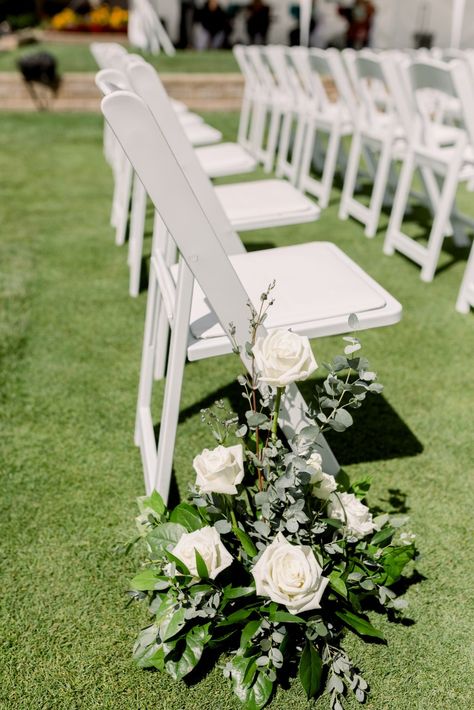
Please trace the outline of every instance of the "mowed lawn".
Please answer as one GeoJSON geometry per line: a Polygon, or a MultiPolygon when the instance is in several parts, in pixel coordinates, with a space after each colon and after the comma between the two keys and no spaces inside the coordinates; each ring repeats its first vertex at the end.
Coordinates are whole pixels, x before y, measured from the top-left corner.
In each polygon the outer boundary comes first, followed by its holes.
{"type": "MultiPolygon", "coordinates": [[[[102,121],[98,115],[8,115],[0,117],[0,439],[1,479],[0,708],[7,710],[132,710],[237,710],[239,706],[219,668],[204,668],[199,683],[188,685],[134,667],[130,652],[138,629],[148,621],[143,607],[125,608],[127,585],[137,561],[114,554],[114,547],[134,534],[135,497],[143,491],[140,457],[132,439],[146,292],[134,301],[127,294],[126,249],[115,247],[109,221],[112,181],[102,154],[102,121]]],[[[331,441],[348,474],[372,476],[371,502],[408,512],[423,556],[406,594],[409,604],[406,624],[393,624],[373,616],[388,638],[388,645],[367,645],[351,637],[346,644],[371,686],[369,710],[470,710],[474,705],[472,650],[473,609],[472,482],[474,455],[473,381],[474,313],[462,317],[453,310],[468,251],[449,248],[443,253],[441,269],[431,285],[420,282],[418,268],[399,256],[382,255],[383,228],[374,240],[366,240],[359,224],[337,220],[338,191],[330,207],[315,224],[243,234],[249,249],[322,240],[334,241],[402,302],[405,316],[399,325],[362,334],[364,349],[386,390],[380,398],[372,400],[353,430],[331,441]]],[[[201,425],[199,410],[219,397],[239,402],[234,380],[240,368],[234,355],[187,365],[175,457],[176,493],[183,497],[193,476],[191,460],[203,447],[212,445],[207,428],[201,425]]],[[[299,682],[292,682],[288,691],[277,691],[271,710],[303,710],[308,707],[299,682]]],[[[322,362],[341,350],[339,337],[313,342],[316,358],[322,362]]],[[[235,136],[238,116],[219,114],[206,117],[230,138],[235,136]]],[[[463,193],[460,203],[474,214],[473,196],[463,193]]],[[[327,698],[321,698],[314,707],[326,710],[327,698]]],[[[163,388],[157,385],[157,403],[163,388]]]]}
{"type": "MultiPolygon", "coordinates": [[[[70,44],[66,42],[41,42],[41,43],[20,48],[16,50],[5,52],[0,52],[0,72],[16,71],[17,61],[20,57],[40,51],[46,51],[54,55],[58,62],[59,72],[97,72],[97,65],[89,49],[88,43],[80,44],[70,44]]],[[[162,53],[155,55],[145,52],[139,52],[163,73],[172,72],[189,72],[193,73],[208,72],[220,73],[239,72],[238,67],[231,50],[212,50],[199,52],[190,50],[182,51],[178,50],[174,57],[169,57],[162,53]]],[[[91,34],[90,42],[100,41],[100,36],[91,34]]],[[[123,43],[123,39],[119,36],[117,41],[123,43]]]]}

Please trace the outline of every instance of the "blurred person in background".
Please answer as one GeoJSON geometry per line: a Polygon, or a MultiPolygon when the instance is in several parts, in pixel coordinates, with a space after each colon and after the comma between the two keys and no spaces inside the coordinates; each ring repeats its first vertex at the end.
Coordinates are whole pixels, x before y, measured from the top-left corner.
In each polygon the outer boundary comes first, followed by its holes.
{"type": "Polygon", "coordinates": [[[346,46],[357,49],[369,46],[370,42],[370,36],[373,20],[375,13],[375,5],[369,0],[356,0],[350,7],[339,7],[339,12],[348,22],[348,27],[346,39],[346,46]]]}
{"type": "Polygon", "coordinates": [[[262,0],[252,0],[247,9],[247,16],[246,27],[250,43],[252,44],[265,45],[267,42],[267,37],[271,20],[270,13],[270,7],[262,0]]]}
{"type": "Polygon", "coordinates": [[[195,17],[196,21],[195,34],[195,42],[197,50],[214,49],[218,49],[228,46],[228,38],[230,31],[229,21],[226,13],[219,4],[218,0],[206,0],[203,6],[196,11],[195,17]]]}

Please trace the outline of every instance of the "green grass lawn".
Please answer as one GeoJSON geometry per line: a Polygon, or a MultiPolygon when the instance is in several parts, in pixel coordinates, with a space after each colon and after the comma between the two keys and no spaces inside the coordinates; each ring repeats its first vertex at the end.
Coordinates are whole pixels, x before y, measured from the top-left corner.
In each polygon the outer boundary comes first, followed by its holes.
{"type": "MultiPolygon", "coordinates": [[[[239,71],[231,51],[212,50],[200,52],[190,50],[186,51],[178,51],[174,57],[169,57],[162,53],[156,56],[143,52],[139,52],[163,73],[172,72],[190,72],[194,73],[207,72],[227,73],[239,71]]],[[[49,43],[45,42],[37,45],[26,46],[14,51],[0,52],[0,72],[8,72],[16,70],[16,62],[20,56],[38,51],[49,51],[57,58],[60,72],[97,72],[97,66],[91,54],[87,44],[49,43]]],[[[96,36],[91,35],[91,42],[97,40],[96,36]]]]}
{"type": "MultiPolygon", "coordinates": [[[[138,629],[148,621],[141,606],[125,609],[125,592],[135,560],[114,555],[113,546],[134,534],[135,496],[142,494],[141,464],[132,437],[146,293],[133,301],[127,294],[126,251],[115,247],[108,219],[113,180],[101,154],[101,117],[93,115],[3,115],[0,136],[0,424],[1,498],[0,708],[7,710],[50,710],[237,710],[239,705],[219,669],[206,670],[200,683],[189,686],[134,667],[130,653],[138,629]]],[[[367,241],[359,224],[337,221],[338,192],[317,224],[245,234],[244,241],[252,248],[320,240],[333,240],[397,297],[405,308],[401,324],[363,334],[365,351],[386,387],[384,395],[368,404],[368,418],[332,442],[348,474],[373,476],[372,501],[408,508],[423,556],[416,567],[423,578],[407,590],[409,626],[374,618],[389,640],[388,646],[365,645],[357,639],[347,639],[347,648],[358,661],[372,689],[367,710],[470,710],[474,705],[472,654],[473,591],[472,529],[473,412],[472,355],[474,348],[474,313],[461,317],[453,308],[467,256],[466,251],[444,251],[441,271],[430,286],[419,281],[419,269],[401,257],[382,256],[382,233],[367,241]]],[[[187,365],[175,459],[177,489],[182,497],[193,476],[191,458],[211,441],[200,421],[199,408],[218,397],[235,400],[239,364],[233,355],[187,365]]],[[[287,692],[279,691],[271,704],[272,710],[304,710],[308,706],[297,682],[287,692]]],[[[340,351],[340,338],[314,341],[315,356],[321,361],[340,351]]],[[[207,117],[229,137],[236,134],[237,116],[218,114],[207,117]]],[[[472,196],[462,195],[464,207],[472,210],[472,196]]],[[[319,700],[315,708],[327,709],[326,698],[319,700]]]]}

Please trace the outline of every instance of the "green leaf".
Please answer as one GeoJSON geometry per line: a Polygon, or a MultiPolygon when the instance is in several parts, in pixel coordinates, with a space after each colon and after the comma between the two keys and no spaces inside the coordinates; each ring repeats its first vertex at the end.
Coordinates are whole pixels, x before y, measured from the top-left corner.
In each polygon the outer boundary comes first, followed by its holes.
{"type": "Polygon", "coordinates": [[[184,527],[190,532],[197,530],[203,527],[203,522],[196,509],[187,503],[182,502],[173,510],[170,516],[170,521],[181,525],[184,527]]]}
{"type": "Polygon", "coordinates": [[[240,648],[246,648],[254,634],[258,631],[262,622],[261,618],[257,620],[253,620],[248,622],[244,628],[241,635],[240,642],[240,648]]]}
{"type": "Polygon", "coordinates": [[[305,619],[299,616],[292,614],[288,612],[280,611],[275,611],[277,612],[270,613],[269,617],[271,621],[279,622],[284,623],[306,623],[305,619]]]}
{"type": "Polygon", "coordinates": [[[211,638],[209,631],[210,624],[208,623],[202,626],[197,626],[189,631],[184,640],[176,648],[176,652],[170,655],[171,657],[166,661],[165,666],[166,671],[170,674],[173,679],[180,680],[193,670],[196,666],[201,658],[204,648],[211,638]]]}
{"type": "Polygon", "coordinates": [[[251,586],[247,587],[233,587],[230,585],[224,588],[224,592],[223,599],[226,601],[248,596],[255,594],[255,587],[251,586]]]}
{"type": "Polygon", "coordinates": [[[382,632],[375,628],[368,620],[349,611],[336,611],[336,615],[343,621],[345,625],[356,631],[359,635],[364,636],[377,638],[381,640],[385,640],[382,632]]]}
{"type": "Polygon", "coordinates": [[[157,644],[158,628],[155,624],[153,624],[141,630],[135,643],[133,651],[133,657],[137,662],[138,665],[142,667],[147,667],[141,665],[144,657],[151,649],[151,653],[154,653],[159,644],[157,644]]]}
{"type": "Polygon", "coordinates": [[[255,607],[246,608],[240,609],[232,613],[219,623],[219,626],[225,626],[237,623],[246,619],[255,611],[255,607]]]}
{"type": "Polygon", "coordinates": [[[167,641],[178,633],[184,627],[186,622],[185,615],[185,610],[183,607],[179,607],[175,612],[168,615],[163,619],[160,625],[160,636],[163,641],[167,641]]]}
{"type": "Polygon", "coordinates": [[[299,677],[308,699],[314,698],[321,686],[321,682],[323,666],[321,658],[318,652],[312,643],[307,641],[300,660],[299,669],[299,677]]]}
{"type": "Polygon", "coordinates": [[[179,540],[187,531],[183,525],[175,523],[164,523],[157,526],[148,533],[146,540],[152,556],[159,558],[163,556],[166,550],[171,549],[176,545],[179,540]]]}
{"type": "Polygon", "coordinates": [[[160,518],[166,511],[166,506],[160,494],[155,490],[148,497],[144,496],[137,499],[138,506],[141,513],[145,513],[147,509],[152,509],[160,518]]]}
{"type": "Polygon", "coordinates": [[[158,575],[157,572],[151,569],[145,569],[138,574],[132,579],[130,584],[132,589],[140,591],[150,591],[167,589],[170,585],[166,577],[158,575]]]}
{"type": "Polygon", "coordinates": [[[413,559],[415,552],[413,546],[405,546],[400,548],[386,548],[380,560],[386,575],[384,583],[386,586],[390,586],[400,579],[403,570],[408,563],[413,559]]]}
{"type": "Polygon", "coordinates": [[[260,671],[257,675],[256,679],[252,686],[248,699],[244,706],[245,710],[259,710],[267,704],[271,696],[273,689],[273,684],[264,671],[260,671]]]}
{"type": "Polygon", "coordinates": [[[372,538],[370,542],[371,545],[376,545],[378,546],[385,542],[390,541],[393,536],[395,529],[391,527],[386,527],[375,534],[372,538]]]}
{"type": "Polygon", "coordinates": [[[191,573],[188,568],[183,561],[172,554],[169,550],[165,550],[165,557],[170,561],[174,563],[177,569],[181,574],[186,575],[192,577],[191,573]]]}
{"type": "Polygon", "coordinates": [[[234,533],[238,539],[246,553],[253,558],[257,553],[257,549],[254,544],[249,535],[244,531],[241,528],[235,527],[233,529],[234,533]]]}
{"type": "Polygon", "coordinates": [[[231,661],[231,674],[233,691],[237,697],[242,703],[247,701],[250,693],[250,683],[253,679],[250,670],[253,664],[255,664],[256,655],[249,657],[242,655],[244,654],[240,652],[235,655],[231,661]]]}
{"type": "Polygon", "coordinates": [[[194,548],[196,563],[196,567],[198,575],[201,579],[209,579],[209,574],[206,563],[201,555],[198,550],[194,548]]]}
{"type": "Polygon", "coordinates": [[[346,585],[344,581],[337,571],[333,571],[329,576],[330,584],[331,588],[338,594],[346,598],[347,598],[347,589],[346,585]]]}

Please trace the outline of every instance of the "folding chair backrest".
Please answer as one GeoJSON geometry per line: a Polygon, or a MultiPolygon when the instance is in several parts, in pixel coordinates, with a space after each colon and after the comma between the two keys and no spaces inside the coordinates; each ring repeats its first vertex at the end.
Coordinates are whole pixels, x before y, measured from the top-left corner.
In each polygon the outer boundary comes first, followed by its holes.
{"type": "Polygon", "coordinates": [[[385,119],[390,116],[394,122],[397,120],[393,99],[390,94],[390,92],[382,66],[382,55],[366,50],[359,52],[356,58],[355,64],[361,101],[365,111],[369,123],[377,121],[383,115],[385,119]]]}
{"type": "MultiPolygon", "coordinates": [[[[240,239],[233,229],[220,203],[215,194],[214,187],[205,173],[194,151],[181,126],[164,87],[155,69],[147,62],[130,60],[127,64],[127,76],[133,90],[147,105],[165,135],[171,149],[178,158],[182,165],[186,166],[186,171],[193,184],[193,188],[198,191],[200,201],[207,214],[211,215],[214,222],[217,226],[219,238],[227,254],[237,254],[245,251],[240,239]]],[[[157,172],[165,168],[158,161],[156,165],[157,172]]],[[[192,222],[189,229],[192,230],[192,222]]]]}
{"type": "Polygon", "coordinates": [[[248,49],[248,58],[251,63],[262,89],[270,99],[275,96],[279,89],[278,84],[273,74],[273,70],[262,47],[256,46],[250,46],[248,49]]]}
{"type": "Polygon", "coordinates": [[[249,58],[248,53],[248,48],[243,45],[235,45],[233,48],[233,53],[242,74],[244,78],[246,90],[255,91],[259,85],[259,78],[252,63],[249,58]]]}
{"type": "Polygon", "coordinates": [[[270,45],[262,49],[262,55],[271,68],[275,82],[281,93],[298,100],[301,96],[301,86],[297,77],[294,66],[288,54],[286,47],[275,45],[270,45]]]}
{"type": "Polygon", "coordinates": [[[120,61],[120,59],[127,55],[127,49],[118,43],[103,43],[95,42],[90,44],[90,50],[100,69],[115,68],[120,61]]]}
{"type": "Polygon", "coordinates": [[[95,76],[95,83],[96,85],[104,96],[118,90],[130,90],[130,84],[125,74],[117,69],[101,69],[95,76]]]}
{"type": "Polygon", "coordinates": [[[434,60],[413,61],[407,69],[418,113],[422,123],[421,139],[425,144],[435,146],[436,142],[435,128],[438,124],[436,111],[433,111],[433,102],[426,99],[426,93],[435,98],[442,104],[448,100],[456,99],[460,101],[461,112],[460,116],[459,137],[466,131],[471,144],[474,144],[474,92],[469,77],[467,66],[458,61],[447,63],[434,60]]]}

